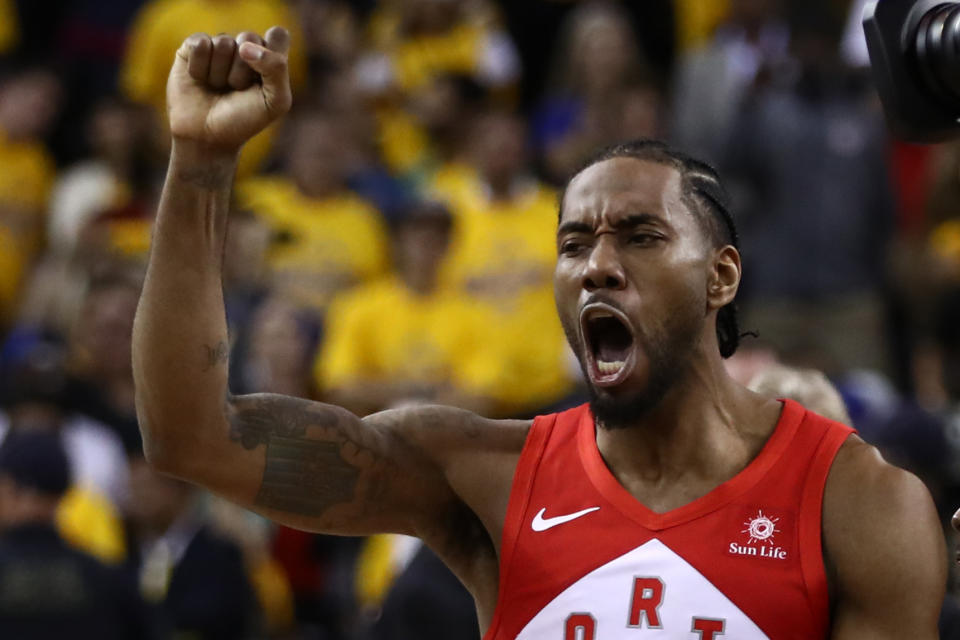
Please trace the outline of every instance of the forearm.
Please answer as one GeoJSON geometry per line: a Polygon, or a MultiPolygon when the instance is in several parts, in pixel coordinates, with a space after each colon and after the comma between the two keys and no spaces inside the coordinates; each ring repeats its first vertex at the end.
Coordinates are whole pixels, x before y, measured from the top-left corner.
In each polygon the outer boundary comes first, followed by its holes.
{"type": "Polygon", "coordinates": [[[204,153],[194,146],[174,144],[158,212],[147,274],[134,326],[133,359],[138,415],[146,454],[162,467],[175,466],[181,453],[199,448],[200,441],[211,436],[210,431],[226,432],[224,405],[227,394],[227,368],[228,341],[221,283],[221,270],[231,186],[236,159],[234,154],[204,153]]]}

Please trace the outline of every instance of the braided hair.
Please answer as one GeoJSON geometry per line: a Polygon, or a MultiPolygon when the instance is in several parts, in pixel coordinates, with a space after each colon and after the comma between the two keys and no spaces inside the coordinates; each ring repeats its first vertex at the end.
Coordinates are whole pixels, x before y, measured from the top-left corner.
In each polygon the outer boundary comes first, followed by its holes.
{"type": "MultiPolygon", "coordinates": [[[[709,164],[691,157],[658,140],[642,138],[612,145],[602,149],[587,159],[567,181],[561,196],[561,206],[567,188],[574,177],[589,167],[606,160],[617,158],[631,158],[649,161],[673,167],[681,174],[681,199],[697,219],[716,246],[731,245],[739,250],[739,236],[732,216],[729,210],[729,198],[716,170],[709,164]]],[[[740,331],[736,306],[733,301],[718,310],[716,330],[721,357],[727,358],[735,352],[743,335],[740,331]]]]}

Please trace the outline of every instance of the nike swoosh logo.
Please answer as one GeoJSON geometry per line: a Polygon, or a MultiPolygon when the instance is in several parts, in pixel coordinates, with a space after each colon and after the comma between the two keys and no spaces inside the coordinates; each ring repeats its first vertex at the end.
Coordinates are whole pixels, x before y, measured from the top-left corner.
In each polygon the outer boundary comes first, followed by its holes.
{"type": "Polygon", "coordinates": [[[535,516],[531,524],[531,528],[536,532],[542,532],[558,525],[566,523],[599,509],[601,507],[597,506],[572,513],[548,518],[543,517],[547,508],[542,508],[535,516]]]}

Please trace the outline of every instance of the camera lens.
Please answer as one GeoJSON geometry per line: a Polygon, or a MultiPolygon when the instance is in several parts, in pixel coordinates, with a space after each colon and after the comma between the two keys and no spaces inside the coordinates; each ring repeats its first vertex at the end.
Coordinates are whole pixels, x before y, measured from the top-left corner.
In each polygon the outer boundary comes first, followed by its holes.
{"type": "Polygon", "coordinates": [[[937,98],[952,106],[960,106],[960,3],[947,3],[935,7],[926,12],[918,24],[916,34],[912,39],[915,64],[926,86],[937,98]]]}

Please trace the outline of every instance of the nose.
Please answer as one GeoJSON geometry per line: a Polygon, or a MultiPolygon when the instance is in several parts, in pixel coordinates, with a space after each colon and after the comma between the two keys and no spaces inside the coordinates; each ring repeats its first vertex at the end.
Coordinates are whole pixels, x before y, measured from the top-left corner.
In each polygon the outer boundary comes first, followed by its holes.
{"type": "Polygon", "coordinates": [[[583,288],[591,292],[600,289],[623,289],[627,281],[615,245],[614,237],[606,235],[600,235],[591,251],[583,276],[583,288]]]}
{"type": "Polygon", "coordinates": [[[951,520],[952,526],[955,531],[960,532],[960,508],[954,514],[951,520]]]}

